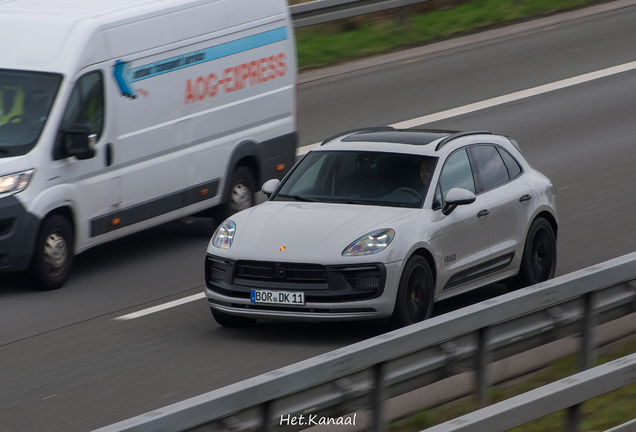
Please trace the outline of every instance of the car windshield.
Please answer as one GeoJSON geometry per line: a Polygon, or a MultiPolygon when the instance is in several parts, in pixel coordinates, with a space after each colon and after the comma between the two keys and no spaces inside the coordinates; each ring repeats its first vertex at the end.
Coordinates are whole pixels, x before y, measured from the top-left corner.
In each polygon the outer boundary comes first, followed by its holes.
{"type": "Polygon", "coordinates": [[[16,156],[28,153],[36,144],[44,127],[54,100],[63,77],[57,74],[0,69],[0,157],[16,156]]]}
{"type": "Polygon", "coordinates": [[[293,170],[279,189],[273,200],[288,200],[388,206],[416,208],[421,207],[427,192],[430,179],[438,158],[420,155],[361,151],[315,151],[309,153],[293,170]]]}

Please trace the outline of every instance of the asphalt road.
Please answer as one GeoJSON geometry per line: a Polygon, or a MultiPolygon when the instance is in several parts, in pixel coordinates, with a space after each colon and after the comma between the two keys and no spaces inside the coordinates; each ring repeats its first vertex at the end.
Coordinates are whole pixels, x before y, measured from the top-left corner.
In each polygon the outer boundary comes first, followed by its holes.
{"type": "MultiPolygon", "coordinates": [[[[213,320],[204,299],[128,321],[118,321],[113,318],[203,291],[203,258],[213,228],[209,220],[188,218],[92,249],[77,257],[75,272],[65,288],[52,292],[32,291],[17,277],[0,279],[0,431],[87,431],[379,334],[385,330],[382,326],[357,323],[320,325],[263,322],[248,330],[220,328],[213,320]]],[[[636,60],[636,7],[514,35],[302,85],[299,94],[301,146],[310,144],[339,131],[367,125],[391,124],[636,60]]],[[[453,129],[486,129],[516,138],[530,163],[551,178],[556,188],[560,220],[558,273],[563,274],[634,251],[636,243],[636,197],[632,190],[636,181],[636,72],[625,73],[435,123],[426,126],[453,129]]],[[[493,285],[470,295],[444,302],[435,307],[438,313],[507,292],[502,285],[493,285]]]]}

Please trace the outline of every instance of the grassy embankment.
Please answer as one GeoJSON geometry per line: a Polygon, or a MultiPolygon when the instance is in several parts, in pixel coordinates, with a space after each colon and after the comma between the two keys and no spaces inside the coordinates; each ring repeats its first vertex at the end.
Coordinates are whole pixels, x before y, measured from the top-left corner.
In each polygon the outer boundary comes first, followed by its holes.
{"type": "MultiPolygon", "coordinates": [[[[606,430],[636,418],[636,383],[587,401],[583,405],[583,418],[582,431],[597,431],[606,430]]],[[[546,368],[523,379],[516,380],[511,384],[504,384],[492,387],[489,394],[490,400],[495,403],[559,380],[576,373],[577,356],[571,355],[556,361],[546,368]]],[[[433,408],[423,410],[408,418],[392,423],[389,432],[416,432],[474,411],[477,407],[471,398],[465,398],[433,408]]],[[[510,430],[516,432],[560,432],[565,430],[566,411],[556,413],[510,430]]],[[[597,365],[605,363],[636,352],[636,337],[610,349],[603,349],[597,360],[597,365]]]]}
{"type": "MultiPolygon", "coordinates": [[[[354,18],[338,23],[332,23],[300,29],[296,32],[299,66],[302,69],[314,68],[419,45],[468,33],[485,28],[574,8],[594,2],[594,0],[475,0],[450,9],[433,11],[428,13],[408,16],[406,26],[400,26],[391,18],[378,19],[377,13],[374,18],[354,18]]],[[[302,0],[291,0],[290,4],[302,3],[302,0]]]]}

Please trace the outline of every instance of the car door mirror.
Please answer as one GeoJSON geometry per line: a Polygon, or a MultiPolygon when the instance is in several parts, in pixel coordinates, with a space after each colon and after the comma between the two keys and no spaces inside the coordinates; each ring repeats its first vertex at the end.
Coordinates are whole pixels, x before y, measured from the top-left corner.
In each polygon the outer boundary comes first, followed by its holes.
{"type": "Polygon", "coordinates": [[[75,157],[80,160],[89,159],[95,156],[96,153],[94,147],[96,143],[97,139],[94,129],[90,123],[86,122],[76,122],[61,131],[61,143],[64,155],[64,157],[75,157]]]}
{"type": "Polygon", "coordinates": [[[280,182],[280,180],[276,179],[271,179],[269,180],[263,184],[262,188],[262,192],[267,195],[268,199],[274,191],[276,189],[280,182]]]}
{"type": "Polygon", "coordinates": [[[464,205],[473,203],[476,199],[475,194],[465,189],[461,188],[452,188],[447,194],[445,200],[445,204],[442,210],[443,215],[448,215],[459,205],[464,205]]]}

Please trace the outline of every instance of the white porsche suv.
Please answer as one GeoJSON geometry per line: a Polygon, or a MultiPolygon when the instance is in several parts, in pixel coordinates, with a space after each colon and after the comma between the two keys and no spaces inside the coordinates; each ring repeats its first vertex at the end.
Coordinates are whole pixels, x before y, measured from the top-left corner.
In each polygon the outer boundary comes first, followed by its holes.
{"type": "Polygon", "coordinates": [[[271,180],[262,185],[269,201],[231,216],[220,225],[209,243],[205,265],[206,293],[215,320],[223,326],[250,326],[258,319],[310,320],[315,321],[378,319],[389,318],[399,327],[429,318],[434,302],[498,281],[504,281],[512,290],[553,278],[557,260],[556,242],[558,223],[552,182],[527,163],[514,139],[484,131],[456,132],[429,130],[396,130],[386,126],[350,131],[328,139],[301,159],[282,181],[271,180]]]}

